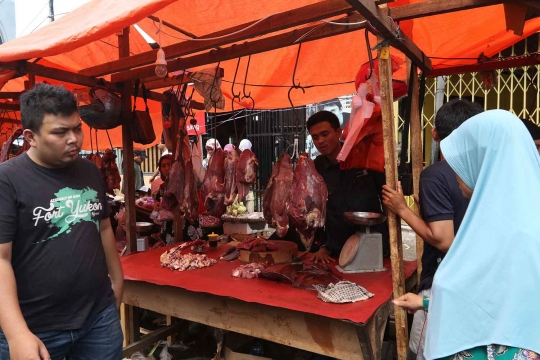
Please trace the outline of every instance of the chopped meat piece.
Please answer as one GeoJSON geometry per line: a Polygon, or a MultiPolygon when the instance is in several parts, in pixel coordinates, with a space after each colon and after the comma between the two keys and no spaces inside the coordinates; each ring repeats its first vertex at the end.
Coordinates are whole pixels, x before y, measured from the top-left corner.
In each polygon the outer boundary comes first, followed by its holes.
{"type": "Polygon", "coordinates": [[[260,276],[267,279],[286,283],[290,284],[299,289],[316,290],[315,285],[322,285],[327,286],[331,283],[336,283],[342,280],[341,278],[335,275],[330,268],[324,265],[318,264],[291,263],[271,266],[265,269],[260,276]]]}
{"type": "Polygon", "coordinates": [[[265,269],[265,265],[264,264],[256,263],[252,263],[244,265],[243,265],[237,268],[235,268],[232,272],[232,276],[234,277],[238,277],[245,278],[249,279],[258,277],[261,272],[265,269]]]}

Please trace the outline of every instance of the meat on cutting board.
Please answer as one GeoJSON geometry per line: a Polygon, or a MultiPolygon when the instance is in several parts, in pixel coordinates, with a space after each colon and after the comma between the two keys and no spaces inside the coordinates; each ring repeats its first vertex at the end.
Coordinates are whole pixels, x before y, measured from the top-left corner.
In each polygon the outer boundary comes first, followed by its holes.
{"type": "Polygon", "coordinates": [[[116,157],[115,153],[111,149],[107,149],[104,154],[101,160],[101,164],[100,171],[104,182],[106,186],[106,192],[109,194],[114,195],[114,189],[120,189],[121,178],[119,172],[118,167],[115,161],[116,157]]]}
{"type": "Polygon", "coordinates": [[[290,198],[287,207],[288,214],[292,222],[295,226],[305,247],[308,251],[311,247],[316,229],[324,226],[326,215],[326,204],[328,197],[327,188],[323,178],[317,171],[313,162],[306,153],[302,153],[299,157],[294,174],[294,181],[290,191],[290,198]]]}
{"type": "Polygon", "coordinates": [[[268,224],[276,228],[277,235],[282,238],[286,235],[289,227],[289,219],[287,211],[287,204],[291,194],[290,190],[293,183],[293,169],[290,155],[287,152],[280,155],[277,163],[275,163],[272,172],[271,177],[266,188],[263,200],[263,214],[268,224]]]}
{"type": "Polygon", "coordinates": [[[236,179],[238,191],[238,201],[242,202],[249,192],[250,186],[255,183],[258,163],[258,160],[255,154],[250,150],[246,148],[241,154],[239,159],[237,163],[236,172],[236,179]]]}
{"type": "Polygon", "coordinates": [[[210,161],[201,189],[201,194],[206,208],[207,214],[219,218],[225,213],[226,209],[224,202],[225,195],[224,178],[224,153],[222,149],[218,148],[215,151],[210,161]]]}
{"type": "Polygon", "coordinates": [[[237,193],[237,188],[236,169],[238,161],[239,156],[237,150],[233,149],[232,151],[228,151],[225,157],[224,162],[224,176],[225,198],[225,205],[232,205],[236,197],[237,193]]]}

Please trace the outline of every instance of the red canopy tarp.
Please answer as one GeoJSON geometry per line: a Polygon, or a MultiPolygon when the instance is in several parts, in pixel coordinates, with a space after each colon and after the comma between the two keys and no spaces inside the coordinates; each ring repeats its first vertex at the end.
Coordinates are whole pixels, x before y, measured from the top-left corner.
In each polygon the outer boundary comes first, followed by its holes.
{"type": "MultiPolygon", "coordinates": [[[[116,33],[123,28],[136,23],[157,41],[157,23],[147,18],[151,14],[198,37],[251,21],[268,17],[265,21],[272,22],[271,15],[320,2],[316,0],[277,0],[266,2],[255,0],[118,0],[97,0],[86,4],[54,22],[28,35],[0,45],[0,60],[7,61],[41,58],[68,70],[76,71],[118,59],[116,33]]],[[[432,61],[434,69],[457,65],[474,64],[481,53],[491,56],[540,30],[540,18],[527,20],[522,37],[506,30],[504,5],[486,7],[399,22],[400,27],[432,61]]],[[[295,81],[306,87],[305,93],[299,90],[291,91],[291,97],[295,106],[310,104],[355,92],[353,83],[359,66],[368,60],[363,30],[302,44],[295,81]]],[[[245,91],[252,96],[258,109],[290,108],[287,93],[291,85],[298,45],[291,44],[287,47],[252,55],[245,91]]],[[[219,64],[226,71],[222,88],[227,99],[225,111],[231,109],[231,85],[238,60],[228,60],[219,64]]],[[[162,46],[187,41],[189,37],[164,26],[161,36],[162,46]]],[[[130,40],[130,53],[135,54],[150,50],[148,45],[132,26],[130,40]]],[[[240,91],[245,76],[247,61],[244,57],[239,67],[235,92],[240,91]]],[[[152,111],[156,132],[161,133],[161,119],[158,108],[152,106],[152,111]]],[[[3,89],[13,91],[22,90],[22,80],[11,80],[3,89]],[[16,86],[8,86],[14,81],[16,86]]],[[[399,0],[391,3],[391,7],[426,2],[421,0],[399,0]]],[[[234,107],[251,107],[251,102],[245,99],[234,107]]],[[[405,79],[405,69],[395,75],[399,79],[405,79]]],[[[115,133],[111,136],[113,143],[122,143],[115,133]]],[[[107,137],[100,138],[100,143],[108,143],[107,137]]],[[[371,46],[377,42],[371,37],[371,46]]],[[[393,49],[393,54],[403,55],[393,49]]],[[[207,64],[200,67],[216,66],[207,64]]]]}
{"type": "MultiPolygon", "coordinates": [[[[262,279],[252,279],[234,278],[231,274],[233,269],[243,264],[238,259],[232,262],[220,261],[211,267],[181,272],[175,271],[160,266],[160,256],[168,247],[129,255],[121,258],[125,280],[142,281],[159,285],[178,287],[189,291],[207,293],[219,296],[234,298],[242,301],[255,303],[307,313],[319,315],[330,318],[350,321],[354,323],[366,323],[380,306],[389,300],[392,295],[392,273],[389,259],[385,259],[384,265],[388,270],[384,272],[342,275],[335,270],[333,271],[347,280],[357,283],[376,295],[368,300],[349,304],[336,304],[326,303],[317,298],[317,292],[313,291],[296,289],[289,285],[262,279]]],[[[404,271],[405,279],[409,278],[416,271],[416,262],[404,261],[404,271]]],[[[218,258],[225,248],[221,245],[220,248],[207,250],[207,255],[213,258],[218,258]]],[[[183,253],[191,252],[188,248],[183,253]]]]}

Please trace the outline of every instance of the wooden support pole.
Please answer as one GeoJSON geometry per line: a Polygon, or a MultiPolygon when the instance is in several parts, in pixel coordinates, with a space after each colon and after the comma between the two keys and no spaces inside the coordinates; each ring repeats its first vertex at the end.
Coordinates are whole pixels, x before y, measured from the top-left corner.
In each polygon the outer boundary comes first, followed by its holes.
{"type": "MultiPolygon", "coordinates": [[[[411,156],[413,179],[413,185],[415,198],[419,195],[419,186],[420,174],[423,169],[423,159],[422,124],[419,100],[419,83],[417,73],[417,68],[413,63],[412,67],[414,76],[409,80],[413,88],[411,100],[410,125],[411,138],[410,142],[411,146],[411,156]]],[[[422,268],[422,257],[424,249],[424,241],[418,234],[416,236],[417,275],[419,284],[422,268]]],[[[420,210],[419,205],[415,200],[414,212],[420,217],[420,210]]]]}
{"type": "MultiPolygon", "coordinates": [[[[126,212],[126,233],[128,254],[136,250],[137,244],[135,223],[136,221],[135,194],[134,164],[133,143],[131,132],[131,111],[132,107],[131,88],[130,82],[126,81],[122,86],[122,97],[124,112],[124,123],[122,127],[123,151],[123,175],[126,212]]],[[[123,29],[122,35],[118,35],[119,51],[120,58],[129,57],[129,27],[123,29]]]]}
{"type": "MultiPolygon", "coordinates": [[[[384,151],[386,183],[391,188],[395,189],[398,181],[396,151],[395,124],[393,109],[393,98],[392,77],[390,51],[390,47],[384,47],[379,50],[378,54],[380,74],[380,87],[382,118],[383,135],[384,139],[384,151]]],[[[405,294],[405,284],[403,262],[403,251],[401,237],[401,232],[400,219],[393,213],[388,210],[388,222],[390,242],[393,287],[394,299],[405,294]]],[[[407,315],[405,310],[396,306],[394,308],[395,316],[398,360],[406,360],[408,351],[408,336],[407,315]]],[[[379,37],[379,42],[385,39],[379,37]]]]}
{"type": "Polygon", "coordinates": [[[18,100],[19,98],[21,93],[19,92],[0,92],[0,99],[7,99],[18,100]]]}

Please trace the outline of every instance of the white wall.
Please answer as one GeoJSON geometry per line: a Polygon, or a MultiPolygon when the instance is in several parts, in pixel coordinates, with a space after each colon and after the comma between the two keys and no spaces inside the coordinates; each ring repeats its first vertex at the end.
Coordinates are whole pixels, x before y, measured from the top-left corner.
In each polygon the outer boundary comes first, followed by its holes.
{"type": "Polygon", "coordinates": [[[4,43],[15,38],[16,36],[16,28],[15,5],[15,0],[0,0],[0,37],[4,43]]]}

